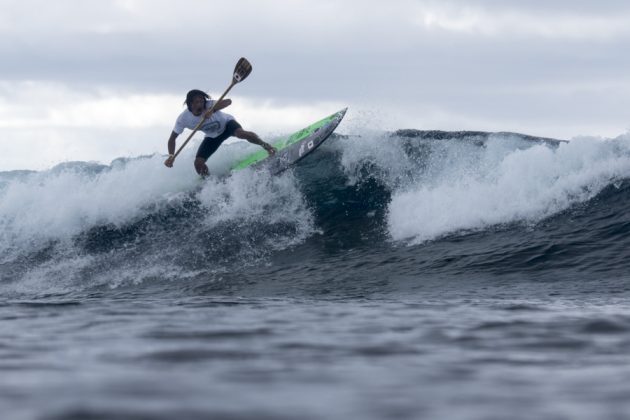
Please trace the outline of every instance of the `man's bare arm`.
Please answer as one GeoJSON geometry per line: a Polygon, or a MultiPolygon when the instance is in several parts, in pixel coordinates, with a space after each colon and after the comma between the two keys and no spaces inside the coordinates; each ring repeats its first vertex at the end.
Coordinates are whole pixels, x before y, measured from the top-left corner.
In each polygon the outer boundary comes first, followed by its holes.
{"type": "MultiPolygon", "coordinates": [[[[232,103],[231,99],[222,99],[221,101],[217,102],[212,110],[212,112],[220,111],[221,110],[227,107],[232,104],[232,103]]],[[[209,109],[207,112],[206,110],[205,118],[210,118],[211,114],[209,109]]]]}
{"type": "Polygon", "coordinates": [[[168,143],[168,148],[169,156],[165,162],[163,163],[169,168],[173,166],[174,156],[176,145],[176,138],[178,137],[178,133],[172,132],[169,138],[168,143]]]}

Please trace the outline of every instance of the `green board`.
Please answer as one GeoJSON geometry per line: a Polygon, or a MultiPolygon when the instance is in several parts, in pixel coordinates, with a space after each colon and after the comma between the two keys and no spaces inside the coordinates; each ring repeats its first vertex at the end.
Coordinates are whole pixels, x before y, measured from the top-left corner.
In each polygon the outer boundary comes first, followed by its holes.
{"type": "Polygon", "coordinates": [[[270,142],[278,151],[275,156],[269,157],[266,151],[262,150],[257,151],[242,159],[235,163],[231,168],[233,170],[240,170],[252,166],[258,167],[268,164],[272,172],[277,173],[282,171],[303,158],[318,147],[325,140],[329,137],[341,121],[347,111],[347,107],[288,136],[270,142]]]}

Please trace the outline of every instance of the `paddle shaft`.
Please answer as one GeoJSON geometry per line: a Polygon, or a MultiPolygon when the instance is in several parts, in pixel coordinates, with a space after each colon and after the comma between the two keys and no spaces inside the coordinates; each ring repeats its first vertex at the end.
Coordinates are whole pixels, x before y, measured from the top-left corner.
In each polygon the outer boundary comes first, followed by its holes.
{"type": "MultiPolygon", "coordinates": [[[[172,157],[173,163],[175,159],[185,146],[199,129],[201,126],[209,117],[204,116],[201,120],[193,130],[192,132],[172,157]]],[[[210,113],[210,116],[214,111],[214,109],[224,98],[237,82],[237,81],[233,79],[230,85],[222,95],[205,114],[210,113]]]]}

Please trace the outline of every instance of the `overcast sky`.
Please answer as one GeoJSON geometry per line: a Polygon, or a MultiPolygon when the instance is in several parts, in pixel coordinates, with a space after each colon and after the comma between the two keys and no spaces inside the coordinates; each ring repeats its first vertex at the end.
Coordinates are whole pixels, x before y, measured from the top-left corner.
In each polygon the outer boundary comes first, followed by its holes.
{"type": "Polygon", "coordinates": [[[166,142],[187,90],[199,87],[218,97],[229,83],[235,62],[243,55],[254,64],[253,74],[230,93],[235,103],[229,110],[244,126],[266,136],[298,128],[349,105],[348,121],[339,128],[343,133],[367,129],[388,130],[403,128],[462,130],[514,131],[569,139],[581,135],[612,137],[628,132],[630,125],[630,1],[391,0],[255,0],[0,0],[0,170],[43,169],[65,160],[93,160],[107,163],[114,158],[166,152],[166,142]]]}

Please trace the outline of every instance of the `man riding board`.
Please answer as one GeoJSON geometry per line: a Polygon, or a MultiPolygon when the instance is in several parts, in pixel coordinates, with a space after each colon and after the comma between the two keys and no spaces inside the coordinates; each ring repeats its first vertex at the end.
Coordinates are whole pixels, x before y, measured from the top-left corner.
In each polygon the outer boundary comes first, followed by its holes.
{"type": "Polygon", "coordinates": [[[168,141],[169,158],[163,163],[169,168],[173,166],[174,156],[176,145],[176,138],[183,132],[184,128],[194,129],[204,117],[205,120],[199,129],[204,132],[206,136],[198,149],[194,163],[195,168],[198,174],[205,177],[210,173],[206,164],[207,160],[227,138],[234,136],[261,146],[271,155],[276,154],[276,149],[260,139],[256,133],[243,130],[240,124],[231,115],[220,111],[232,103],[231,99],[223,99],[215,105],[213,100],[204,92],[196,89],[188,92],[186,99],[187,110],[183,111],[177,119],[175,125],[168,141]],[[214,111],[210,112],[214,104],[214,111]]]}

